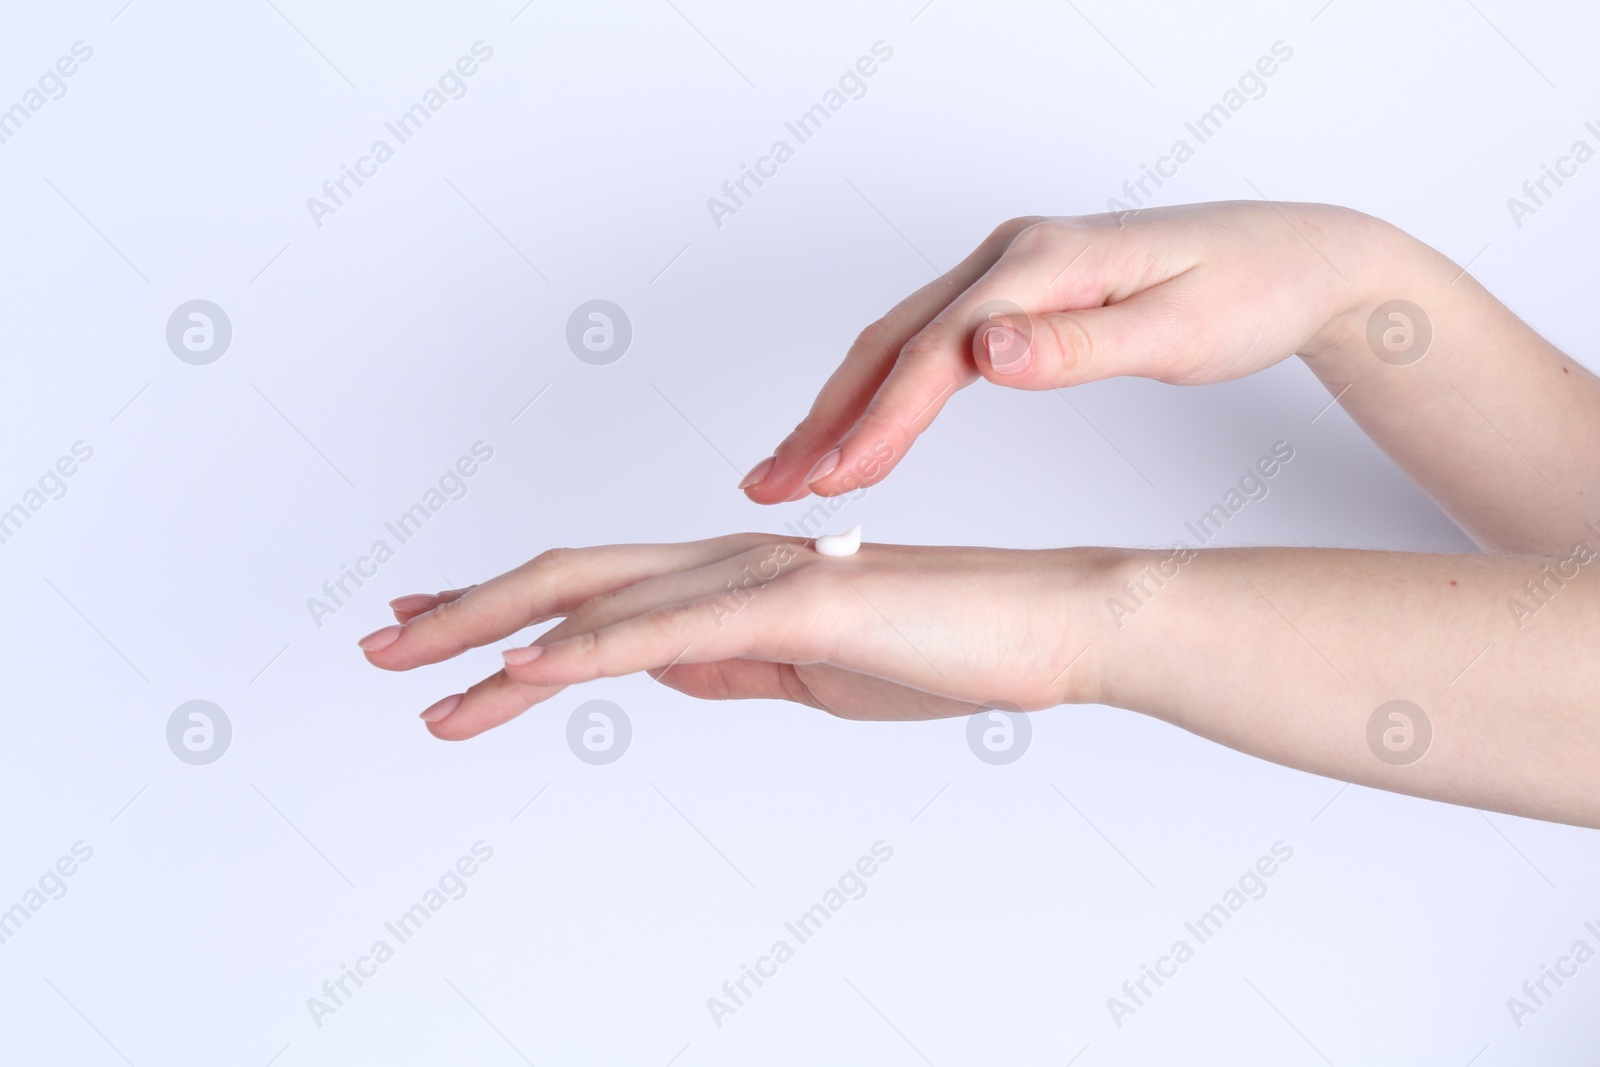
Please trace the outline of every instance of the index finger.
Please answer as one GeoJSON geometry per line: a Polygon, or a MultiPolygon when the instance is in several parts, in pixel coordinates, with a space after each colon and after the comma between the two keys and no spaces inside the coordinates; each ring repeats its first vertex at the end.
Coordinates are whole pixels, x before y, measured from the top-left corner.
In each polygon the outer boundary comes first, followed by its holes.
{"type": "Polygon", "coordinates": [[[845,358],[824,385],[805,418],[778,446],[773,456],[754,470],[759,477],[740,486],[754,502],[768,504],[785,502],[799,492],[804,493],[809,482],[822,475],[813,473],[856,423],[895,366],[903,346],[994,264],[1017,233],[1039,220],[1029,217],[1010,220],[993,231],[977,248],[952,269],[914,292],[861,332],[848,351],[845,358]]]}
{"type": "Polygon", "coordinates": [[[1029,313],[1045,309],[1065,270],[1077,261],[1055,263],[1064,253],[1049,223],[1026,227],[988,268],[935,315],[927,325],[907,341],[876,392],[840,444],[834,466],[812,476],[811,487],[821,495],[833,496],[880,482],[938,416],[945,403],[957,392],[980,377],[973,346],[976,325],[986,310],[1001,306],[1026,323],[1029,313]]]}

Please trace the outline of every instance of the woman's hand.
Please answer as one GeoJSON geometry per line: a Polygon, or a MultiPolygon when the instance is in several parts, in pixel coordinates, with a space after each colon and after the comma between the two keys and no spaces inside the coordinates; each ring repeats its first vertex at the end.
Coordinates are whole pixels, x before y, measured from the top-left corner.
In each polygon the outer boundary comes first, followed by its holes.
{"type": "Polygon", "coordinates": [[[1386,223],[1350,210],[1326,205],[1231,202],[1062,219],[1024,218],[1005,223],[953,270],[911,295],[860,335],[799,426],[740,485],[753,501],[771,504],[816,493],[829,497],[879,482],[899,463],[953,393],[978,379],[1031,390],[1059,388],[1120,375],[1135,375],[1181,385],[1236,379],[1297,353],[1361,429],[1481,546],[1506,553],[1566,554],[1598,515],[1592,502],[1600,493],[1600,379],[1540,337],[1451,260],[1386,223]]]}
{"type": "Polygon", "coordinates": [[[465,739],[500,724],[574,683],[642,671],[691,696],[709,699],[765,698],[793,700],[848,718],[917,719],[970,713],[992,703],[1028,710],[1095,698],[1085,680],[1093,657],[1081,658],[1088,617],[1103,617],[1103,608],[1078,603],[1076,574],[1093,563],[1091,553],[902,546],[867,544],[849,558],[822,558],[807,541],[757,534],[743,534],[684,544],[611,546],[550,552],[486,583],[463,590],[398,598],[393,604],[400,623],[361,640],[369,662],[384,669],[405,670],[450,658],[470,648],[504,640],[530,624],[563,618],[530,646],[505,651],[505,668],[459,695],[442,699],[422,714],[431,732],[442,739],[465,739]]]}
{"type": "Polygon", "coordinates": [[[785,698],[850,718],[907,719],[967,714],[988,706],[1033,710],[1061,703],[1102,703],[1144,712],[1247,753],[1346,781],[1542,818],[1600,827],[1600,721],[1593,704],[1600,668],[1591,646],[1600,626],[1600,586],[1588,570],[1600,554],[1592,548],[1554,569],[1565,577],[1558,597],[1513,619],[1504,604],[1529,577],[1555,587],[1551,561],[1539,557],[1426,555],[1303,548],[1025,551],[866,545],[850,558],[821,558],[806,541],[747,534],[682,544],[613,546],[552,552],[477,587],[394,602],[401,622],[361,640],[370,663],[403,671],[507,638],[529,624],[563,618],[529,646],[507,649],[505,669],[422,713],[435,737],[462,740],[504,722],[573,683],[642,671],[695,698],[785,698]],[[1397,751],[1384,738],[1397,700],[1416,730],[1397,751]]]}
{"type": "Polygon", "coordinates": [[[1413,241],[1365,214],[1326,205],[1231,202],[1072,218],[1020,218],[1003,224],[956,268],[914,293],[862,332],[799,426],[740,485],[754,502],[778,503],[812,491],[829,497],[885,478],[954,393],[978,379],[1029,390],[1053,389],[1120,375],[1137,375],[1180,385],[1240,378],[1296,353],[1314,354],[1338,347],[1365,353],[1365,319],[1378,301],[1369,291],[1367,268],[1384,258],[1379,252],[1413,241]]]}

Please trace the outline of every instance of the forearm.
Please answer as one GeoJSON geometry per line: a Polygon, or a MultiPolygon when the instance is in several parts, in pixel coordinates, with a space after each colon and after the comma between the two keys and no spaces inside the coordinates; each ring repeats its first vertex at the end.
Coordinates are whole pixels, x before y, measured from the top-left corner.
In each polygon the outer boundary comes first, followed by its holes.
{"type": "Polygon", "coordinates": [[[1301,357],[1369,436],[1480,545],[1496,551],[1569,554],[1585,522],[1600,516],[1600,380],[1540,337],[1449,259],[1384,223],[1357,216],[1356,261],[1340,264],[1357,298],[1326,335],[1334,339],[1301,357]],[[1425,320],[1390,319],[1385,311],[1369,336],[1374,311],[1395,298],[1409,301],[1421,309],[1425,320]],[[1392,327],[1391,347],[1384,344],[1383,333],[1392,327]],[[1432,334],[1423,351],[1424,332],[1432,334]]]}
{"type": "Polygon", "coordinates": [[[1242,751],[1304,770],[1399,792],[1600,828],[1600,579],[1600,558],[1545,571],[1546,559],[1512,556],[1443,556],[1313,549],[1259,548],[1186,553],[1088,551],[1081,569],[1091,575],[1079,600],[1088,649],[1075,673],[1081,699],[1142,711],[1242,751]],[[1416,704],[1432,726],[1432,740],[1404,749],[1404,734],[1391,735],[1399,751],[1369,740],[1369,724],[1378,708],[1395,699],[1416,704]],[[1541,600],[1531,599],[1523,583],[1531,581],[1541,600]]]}

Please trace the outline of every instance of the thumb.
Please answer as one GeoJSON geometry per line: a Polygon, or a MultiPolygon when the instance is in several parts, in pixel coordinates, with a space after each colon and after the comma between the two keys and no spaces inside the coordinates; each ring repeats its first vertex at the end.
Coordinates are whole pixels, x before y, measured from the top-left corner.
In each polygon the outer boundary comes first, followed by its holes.
{"type": "Polygon", "coordinates": [[[1166,282],[1114,304],[1077,310],[996,317],[974,331],[973,357],[980,374],[991,383],[1020,389],[1046,390],[1122,375],[1162,378],[1188,364],[1201,345],[1192,303],[1184,300],[1181,286],[1166,282]]]}

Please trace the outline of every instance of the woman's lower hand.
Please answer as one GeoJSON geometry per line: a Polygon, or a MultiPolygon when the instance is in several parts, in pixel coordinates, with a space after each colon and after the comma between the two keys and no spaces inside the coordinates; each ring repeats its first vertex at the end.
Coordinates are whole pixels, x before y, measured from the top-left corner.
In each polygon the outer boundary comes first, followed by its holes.
{"type": "Polygon", "coordinates": [[[1079,604],[1074,576],[1090,560],[1068,561],[1071,552],[867,545],[848,558],[823,558],[805,541],[755,533],[681,544],[611,546],[550,552],[481,585],[439,594],[406,596],[393,602],[398,623],[361,640],[369,662],[384,669],[405,670],[444,660],[471,648],[503,641],[526,626],[559,617],[563,620],[528,646],[506,650],[504,669],[423,712],[431,732],[442,739],[465,739],[498,725],[574,683],[644,671],[688,695],[709,699],[769,698],[796,701],[851,719],[916,719],[965,714],[993,704],[1028,710],[1094,698],[1087,680],[1093,657],[1081,658],[1089,609],[1079,604]]]}
{"type": "Polygon", "coordinates": [[[868,545],[846,558],[825,558],[806,541],[745,534],[682,544],[617,546],[550,552],[478,587],[396,601],[400,623],[361,640],[369,662],[386,669],[407,670],[507,639],[529,624],[562,619],[530,645],[506,650],[504,669],[423,712],[435,737],[461,740],[500,724],[575,683],[642,671],[695,698],[785,698],[849,718],[908,719],[968,714],[986,706],[1030,711],[1062,703],[1101,703],[1146,713],[1247,753],[1319,774],[1447,801],[1590,826],[1600,825],[1600,729],[1591,700],[1599,677],[1591,647],[1600,622],[1600,586],[1574,578],[1534,624],[1518,630],[1500,609],[1507,591],[1551,564],[1544,557],[1431,555],[1305,548],[1032,551],[868,545]],[[1417,749],[1395,757],[1378,737],[1395,705],[1421,727],[1417,749]]]}

